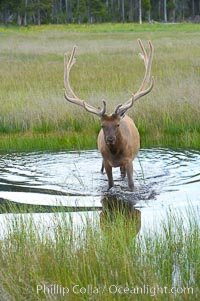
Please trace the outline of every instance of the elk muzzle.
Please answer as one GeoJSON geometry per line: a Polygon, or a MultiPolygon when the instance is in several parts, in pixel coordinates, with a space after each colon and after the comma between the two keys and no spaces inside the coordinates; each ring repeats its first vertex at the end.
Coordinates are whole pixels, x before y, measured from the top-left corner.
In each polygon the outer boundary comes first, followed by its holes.
{"type": "Polygon", "coordinates": [[[116,140],[116,137],[114,136],[106,136],[106,143],[109,145],[114,145],[116,140]]]}

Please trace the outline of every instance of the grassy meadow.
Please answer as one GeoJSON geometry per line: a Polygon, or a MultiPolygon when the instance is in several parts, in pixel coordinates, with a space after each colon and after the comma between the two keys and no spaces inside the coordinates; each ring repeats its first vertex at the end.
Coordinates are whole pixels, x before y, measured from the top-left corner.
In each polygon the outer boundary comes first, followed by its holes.
{"type": "Polygon", "coordinates": [[[6,229],[0,243],[0,301],[72,300],[97,300],[101,301],[118,300],[133,300],[137,301],[160,300],[197,301],[200,297],[200,269],[200,241],[199,212],[191,210],[183,217],[174,212],[169,212],[167,221],[161,225],[158,232],[147,232],[136,236],[137,230],[136,222],[119,213],[115,213],[111,220],[102,219],[99,227],[98,218],[92,219],[87,216],[83,227],[75,227],[73,223],[73,217],[67,219],[65,213],[52,215],[51,227],[39,225],[30,215],[17,215],[13,218],[8,216],[2,229],[6,229]]]}
{"type": "Polygon", "coordinates": [[[0,145],[0,152],[15,151],[79,149],[96,147],[96,138],[100,127],[98,118],[86,112],[82,109],[66,102],[63,96],[64,89],[63,78],[63,52],[71,52],[73,45],[78,45],[77,62],[71,72],[71,84],[76,94],[94,106],[101,106],[101,99],[107,100],[109,114],[117,104],[125,102],[133,92],[137,91],[144,75],[144,68],[142,60],[138,57],[139,49],[136,39],[141,38],[147,46],[148,39],[152,41],[155,51],[152,69],[152,74],[155,78],[155,86],[152,92],[138,101],[128,113],[134,120],[140,131],[142,147],[157,146],[185,147],[200,149],[200,105],[199,98],[200,58],[199,54],[200,44],[200,24],[146,24],[142,25],[128,24],[99,24],[97,25],[66,25],[19,28],[14,27],[0,28],[0,145]]]}

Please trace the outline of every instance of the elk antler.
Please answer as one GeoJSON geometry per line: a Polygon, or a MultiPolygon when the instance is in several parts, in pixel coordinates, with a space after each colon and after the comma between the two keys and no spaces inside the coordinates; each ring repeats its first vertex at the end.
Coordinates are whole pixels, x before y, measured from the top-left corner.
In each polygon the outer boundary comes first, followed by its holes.
{"type": "Polygon", "coordinates": [[[151,70],[152,61],[153,57],[153,46],[151,42],[150,41],[148,42],[149,46],[149,58],[148,56],[141,40],[139,39],[138,38],[138,43],[141,49],[142,53],[140,53],[141,56],[144,61],[145,69],[145,75],[141,85],[138,91],[134,94],[132,96],[124,105],[118,105],[115,109],[114,114],[118,115],[123,116],[128,109],[132,107],[134,102],[141,97],[149,93],[152,89],[154,85],[154,79],[152,76],[151,81],[149,88],[147,85],[149,82],[151,70]]]}
{"type": "Polygon", "coordinates": [[[70,59],[68,60],[66,52],[64,55],[64,84],[66,91],[65,89],[64,95],[65,99],[70,102],[78,105],[84,108],[89,112],[97,115],[100,117],[101,117],[105,114],[106,110],[106,103],[103,99],[103,108],[100,110],[99,110],[88,104],[83,100],[76,96],[71,87],[69,81],[69,77],[70,71],[72,67],[75,63],[76,62],[75,55],[77,48],[78,47],[74,46],[70,56],[70,59]]]}

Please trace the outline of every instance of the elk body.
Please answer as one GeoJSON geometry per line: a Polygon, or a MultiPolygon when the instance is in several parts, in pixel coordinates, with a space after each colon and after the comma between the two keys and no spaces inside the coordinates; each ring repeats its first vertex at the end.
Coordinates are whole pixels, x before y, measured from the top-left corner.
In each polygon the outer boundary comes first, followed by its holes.
{"type": "Polygon", "coordinates": [[[71,87],[69,81],[69,76],[71,68],[75,62],[76,47],[73,48],[70,58],[67,61],[67,54],[64,55],[64,83],[66,89],[64,95],[67,101],[78,105],[82,107],[87,111],[100,117],[101,124],[102,128],[99,133],[98,138],[98,148],[102,155],[103,159],[101,171],[106,170],[108,179],[109,189],[114,185],[112,173],[112,167],[120,167],[122,177],[128,176],[128,184],[131,191],[134,189],[133,176],[133,161],[140,147],[140,138],[139,133],[132,119],[125,114],[128,109],[132,107],[135,101],[141,97],[147,94],[152,90],[154,83],[153,76],[150,82],[150,76],[153,53],[153,47],[151,42],[149,40],[149,54],[148,56],[141,40],[137,40],[142,51],[141,55],[144,61],[145,69],[145,74],[141,85],[138,91],[132,95],[130,99],[123,104],[118,104],[111,115],[106,114],[106,103],[103,99],[103,107],[101,110],[95,108],[76,96],[71,87]]]}
{"type": "Polygon", "coordinates": [[[109,187],[110,189],[113,185],[112,167],[120,167],[122,177],[125,177],[127,172],[128,182],[129,188],[133,191],[133,164],[132,162],[136,155],[139,149],[140,145],[140,139],[138,131],[134,123],[131,118],[126,115],[122,119],[117,115],[114,114],[110,116],[105,116],[101,118],[102,128],[99,134],[98,139],[98,148],[101,153],[103,158],[102,167],[101,172],[105,168],[108,177],[109,187]]]}

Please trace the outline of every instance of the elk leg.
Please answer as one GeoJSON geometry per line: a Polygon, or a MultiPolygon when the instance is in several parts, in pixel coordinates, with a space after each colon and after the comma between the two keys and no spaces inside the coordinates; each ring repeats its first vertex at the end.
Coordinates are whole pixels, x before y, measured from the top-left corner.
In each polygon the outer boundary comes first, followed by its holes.
{"type": "Polygon", "coordinates": [[[122,179],[123,178],[125,178],[126,174],[126,170],[125,166],[121,166],[120,169],[122,179]]]}
{"type": "Polygon", "coordinates": [[[132,192],[134,190],[133,175],[133,165],[132,161],[128,163],[127,166],[126,171],[127,169],[128,184],[129,187],[132,192]]]}
{"type": "Polygon", "coordinates": [[[104,165],[108,179],[108,183],[109,185],[108,189],[112,188],[114,185],[112,171],[112,167],[106,162],[104,162],[104,165]]]}
{"type": "Polygon", "coordinates": [[[104,161],[102,159],[102,164],[101,171],[102,175],[104,172],[104,161]]]}

